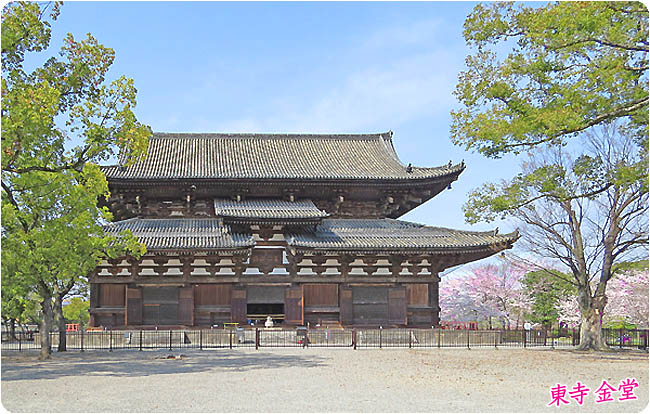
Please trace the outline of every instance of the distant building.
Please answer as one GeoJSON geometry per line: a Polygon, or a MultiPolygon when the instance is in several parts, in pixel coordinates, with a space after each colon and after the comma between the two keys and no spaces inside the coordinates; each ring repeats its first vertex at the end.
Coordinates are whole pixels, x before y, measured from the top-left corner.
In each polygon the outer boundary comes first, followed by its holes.
{"type": "Polygon", "coordinates": [[[464,231],[416,224],[396,219],[449,187],[466,167],[462,164],[425,168],[402,165],[392,145],[392,132],[377,134],[341,135],[285,134],[196,134],[156,133],[150,141],[147,158],[130,166],[104,166],[112,197],[107,202],[117,221],[106,226],[107,232],[116,233],[129,228],[147,247],[147,254],[137,260],[131,257],[103,261],[90,278],[91,326],[124,327],[150,327],[207,326],[228,322],[273,319],[286,325],[326,322],[347,325],[426,326],[439,325],[438,274],[448,267],[484,258],[511,247],[519,235],[464,231]]]}

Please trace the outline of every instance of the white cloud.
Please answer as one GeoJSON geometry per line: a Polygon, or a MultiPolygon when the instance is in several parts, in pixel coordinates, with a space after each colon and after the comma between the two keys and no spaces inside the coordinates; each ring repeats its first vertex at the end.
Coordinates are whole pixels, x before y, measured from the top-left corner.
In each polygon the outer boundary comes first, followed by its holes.
{"type": "MultiPolygon", "coordinates": [[[[444,34],[440,33],[441,22],[436,19],[417,22],[410,25],[396,24],[391,27],[382,27],[350,46],[347,53],[355,56],[349,62],[359,62],[355,68],[342,76],[322,76],[315,67],[312,76],[316,79],[305,91],[297,92],[291,88],[279,88],[280,92],[271,97],[255,96],[255,104],[245,108],[245,115],[224,120],[223,115],[207,119],[204,112],[192,121],[192,129],[198,131],[269,132],[377,132],[389,129],[397,129],[399,124],[429,116],[446,115],[455,102],[452,92],[464,57],[449,51],[441,40],[444,34]],[[400,49],[400,45],[417,45],[417,47],[400,49]]],[[[218,89],[219,80],[207,78],[194,99],[204,95],[205,91],[218,89]]]]}
{"type": "Polygon", "coordinates": [[[446,113],[454,102],[451,92],[455,83],[456,70],[445,67],[444,63],[452,59],[446,52],[433,52],[411,56],[392,62],[388,61],[381,66],[376,65],[349,74],[342,85],[331,86],[324,96],[303,107],[300,103],[286,98],[283,103],[274,102],[272,114],[258,119],[247,117],[216,125],[220,131],[308,132],[356,132],[365,131],[378,125],[383,129],[394,128],[401,123],[437,113],[446,113]]]}
{"type": "Polygon", "coordinates": [[[368,48],[384,48],[392,46],[404,46],[421,44],[435,39],[439,35],[443,21],[437,18],[419,21],[410,24],[396,24],[392,26],[383,27],[372,34],[362,42],[362,46],[368,48]]]}

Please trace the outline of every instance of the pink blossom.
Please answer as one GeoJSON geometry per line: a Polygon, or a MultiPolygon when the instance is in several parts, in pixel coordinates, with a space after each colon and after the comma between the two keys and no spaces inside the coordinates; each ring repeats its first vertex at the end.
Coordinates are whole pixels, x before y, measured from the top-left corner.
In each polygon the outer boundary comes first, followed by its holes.
{"type": "MultiPolygon", "coordinates": [[[[641,271],[628,271],[617,275],[608,282],[606,291],[607,303],[603,315],[603,323],[621,321],[637,325],[639,328],[648,327],[649,314],[648,277],[648,269],[641,271]]],[[[561,320],[574,327],[580,325],[581,317],[576,296],[570,296],[560,302],[558,311],[561,320]]]]}
{"type": "Polygon", "coordinates": [[[440,286],[440,297],[441,317],[442,321],[454,321],[485,320],[491,317],[499,318],[507,325],[523,323],[523,315],[530,307],[530,300],[523,290],[521,283],[522,278],[531,269],[510,265],[489,265],[476,268],[469,273],[458,277],[443,277],[440,286]]]}

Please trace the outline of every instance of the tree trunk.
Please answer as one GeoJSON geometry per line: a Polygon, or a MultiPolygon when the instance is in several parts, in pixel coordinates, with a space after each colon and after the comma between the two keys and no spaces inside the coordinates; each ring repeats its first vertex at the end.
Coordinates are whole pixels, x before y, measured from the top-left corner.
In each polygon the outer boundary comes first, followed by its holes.
{"type": "Polygon", "coordinates": [[[66,322],[63,315],[62,306],[63,299],[61,295],[57,295],[54,302],[54,317],[58,328],[59,334],[58,352],[62,352],[67,350],[66,343],[66,322]]]}
{"type": "Polygon", "coordinates": [[[50,330],[52,319],[52,307],[51,298],[47,296],[43,298],[41,303],[41,307],[43,314],[40,325],[40,340],[41,346],[39,358],[41,360],[49,359],[51,354],[51,349],[50,330]]]}
{"type": "Polygon", "coordinates": [[[577,350],[597,350],[602,351],[609,350],[602,335],[602,314],[607,300],[604,296],[593,298],[586,292],[578,292],[581,315],[582,315],[580,329],[580,343],[577,350]]]}

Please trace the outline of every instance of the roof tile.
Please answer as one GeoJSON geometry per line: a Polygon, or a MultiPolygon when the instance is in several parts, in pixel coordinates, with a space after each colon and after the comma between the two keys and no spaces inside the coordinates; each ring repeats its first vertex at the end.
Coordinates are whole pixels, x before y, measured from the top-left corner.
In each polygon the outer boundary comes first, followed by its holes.
{"type": "Polygon", "coordinates": [[[195,249],[199,248],[212,249],[228,249],[245,248],[253,246],[254,242],[251,235],[235,234],[230,233],[229,227],[222,224],[220,219],[213,218],[199,219],[148,219],[135,218],[111,223],[104,226],[105,232],[115,235],[125,230],[130,230],[137,239],[146,245],[148,249],[195,249]]]}
{"type": "Polygon", "coordinates": [[[389,219],[325,219],[315,228],[298,233],[287,234],[286,238],[290,246],[301,248],[307,248],[341,250],[392,250],[399,249],[410,250],[414,249],[421,250],[476,248],[485,247],[500,243],[513,243],[519,236],[515,233],[499,235],[496,231],[486,232],[477,232],[457,230],[439,227],[433,227],[404,221],[389,219]]]}
{"type": "Polygon", "coordinates": [[[240,201],[236,201],[229,199],[219,198],[214,200],[215,212],[217,217],[260,219],[281,220],[304,219],[315,220],[328,217],[328,213],[317,208],[311,200],[292,201],[273,199],[249,199],[240,201]]]}
{"type": "Polygon", "coordinates": [[[392,141],[392,133],[374,134],[321,135],[307,134],[235,134],[155,133],[149,142],[148,157],[130,166],[107,166],[101,167],[109,179],[305,179],[359,179],[406,180],[442,177],[460,173],[464,168],[463,164],[430,168],[408,167],[402,164],[395,152],[392,141]]]}

